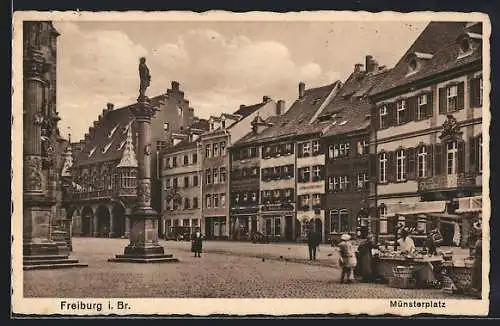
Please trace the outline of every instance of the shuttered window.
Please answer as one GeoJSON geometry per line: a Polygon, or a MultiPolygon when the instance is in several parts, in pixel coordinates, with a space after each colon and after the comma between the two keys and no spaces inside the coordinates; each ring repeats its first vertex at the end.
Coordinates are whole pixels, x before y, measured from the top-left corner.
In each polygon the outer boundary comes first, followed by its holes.
{"type": "Polygon", "coordinates": [[[464,108],[464,83],[463,82],[442,88],[439,89],[439,110],[440,114],[444,114],[455,111],[460,110],[464,108]]]}
{"type": "Polygon", "coordinates": [[[470,107],[474,108],[478,108],[482,107],[483,97],[483,86],[482,77],[478,77],[470,80],[470,87],[469,91],[470,93],[469,97],[470,101],[470,107]]]}

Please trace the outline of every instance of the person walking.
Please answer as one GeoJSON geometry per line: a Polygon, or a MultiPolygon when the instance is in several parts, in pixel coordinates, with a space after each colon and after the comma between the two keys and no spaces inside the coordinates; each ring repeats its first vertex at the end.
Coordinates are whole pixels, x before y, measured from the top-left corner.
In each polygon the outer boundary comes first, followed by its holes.
{"type": "Polygon", "coordinates": [[[308,234],[307,243],[308,241],[309,256],[309,260],[316,260],[316,255],[317,249],[320,243],[319,235],[320,234],[312,229],[311,229],[308,234]]]}
{"type": "Polygon", "coordinates": [[[354,283],[354,269],[357,264],[356,255],[354,247],[350,240],[351,238],[349,234],[345,233],[341,237],[341,241],[339,244],[340,253],[339,264],[342,269],[341,276],[341,283],[354,283]]]}
{"type": "Polygon", "coordinates": [[[358,272],[363,282],[371,282],[375,280],[374,264],[374,260],[372,250],[378,247],[377,245],[375,237],[373,234],[369,234],[367,239],[360,243],[358,247],[358,272]]]}
{"type": "Polygon", "coordinates": [[[473,227],[475,231],[476,241],[473,254],[474,259],[473,263],[471,279],[471,286],[472,290],[476,295],[480,297],[482,292],[482,226],[480,220],[474,223],[473,227]]]}
{"type": "Polygon", "coordinates": [[[203,237],[199,229],[197,229],[197,230],[193,236],[192,237],[192,246],[191,250],[194,254],[194,257],[199,257],[201,258],[202,247],[203,237]]]}

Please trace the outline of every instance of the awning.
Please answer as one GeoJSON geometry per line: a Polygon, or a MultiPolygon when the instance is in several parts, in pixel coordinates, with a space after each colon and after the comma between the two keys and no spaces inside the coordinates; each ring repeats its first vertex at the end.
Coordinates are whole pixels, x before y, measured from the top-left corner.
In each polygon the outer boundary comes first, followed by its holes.
{"type": "Polygon", "coordinates": [[[430,217],[437,218],[438,218],[444,222],[446,222],[446,220],[453,221],[459,221],[462,219],[462,215],[443,213],[431,213],[427,215],[430,217]]]}
{"type": "Polygon", "coordinates": [[[446,208],[446,201],[425,201],[421,202],[399,203],[392,204],[388,204],[387,207],[389,212],[386,216],[391,217],[397,215],[413,215],[422,214],[437,213],[441,213],[445,212],[446,208]]]}
{"type": "Polygon", "coordinates": [[[459,208],[454,212],[461,214],[466,213],[481,212],[482,210],[482,196],[476,196],[472,197],[468,197],[460,198],[458,200],[459,204],[459,208]]]}

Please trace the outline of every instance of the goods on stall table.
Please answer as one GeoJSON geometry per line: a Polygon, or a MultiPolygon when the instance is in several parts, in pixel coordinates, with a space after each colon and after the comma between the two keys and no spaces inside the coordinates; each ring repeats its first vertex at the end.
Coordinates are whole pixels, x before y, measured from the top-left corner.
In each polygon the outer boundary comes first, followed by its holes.
{"type": "Polygon", "coordinates": [[[414,267],[413,265],[407,266],[401,266],[401,265],[393,268],[393,275],[394,277],[405,278],[412,278],[414,273],[414,267]]]}
{"type": "Polygon", "coordinates": [[[403,289],[412,289],[416,287],[416,283],[415,279],[411,278],[391,277],[389,279],[389,284],[388,282],[389,287],[403,289]]]}
{"type": "Polygon", "coordinates": [[[454,266],[453,268],[449,269],[449,276],[453,282],[453,283],[456,287],[456,291],[462,293],[466,292],[471,289],[470,288],[472,277],[471,268],[454,266]]]}

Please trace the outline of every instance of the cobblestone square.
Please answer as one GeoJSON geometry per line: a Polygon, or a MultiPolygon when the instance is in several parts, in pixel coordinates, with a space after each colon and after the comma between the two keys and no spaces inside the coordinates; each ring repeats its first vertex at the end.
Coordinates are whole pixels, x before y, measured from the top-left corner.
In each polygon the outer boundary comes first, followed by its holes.
{"type": "Polygon", "coordinates": [[[90,267],[82,269],[38,270],[24,272],[24,297],[48,297],[111,298],[116,297],[139,298],[176,298],[357,298],[462,298],[444,293],[440,290],[414,290],[394,289],[382,284],[361,284],[343,285],[339,283],[340,271],[333,262],[336,258],[334,249],[327,246],[321,248],[319,262],[311,264],[306,260],[299,259],[307,250],[304,245],[294,244],[270,244],[262,245],[247,243],[215,242],[205,242],[202,258],[194,258],[189,251],[190,242],[161,242],[165,249],[179,259],[180,263],[164,264],[145,264],[111,263],[106,260],[123,251],[128,239],[74,238],[74,255],[90,267]],[[223,246],[232,246],[234,253],[222,250],[223,246]],[[279,254],[286,250],[290,254],[279,254]]]}

